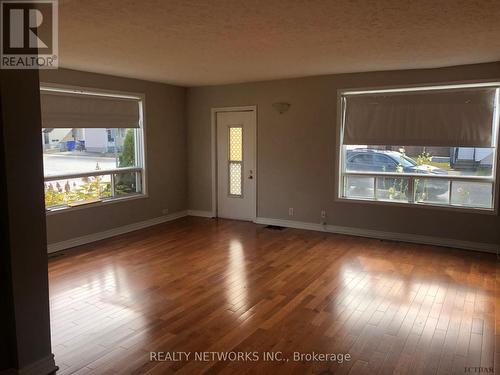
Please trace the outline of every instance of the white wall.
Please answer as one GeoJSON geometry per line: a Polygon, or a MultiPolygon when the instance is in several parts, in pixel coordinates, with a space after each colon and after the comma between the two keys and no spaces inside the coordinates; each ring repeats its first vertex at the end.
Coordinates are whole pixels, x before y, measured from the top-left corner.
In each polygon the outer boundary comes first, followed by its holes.
{"type": "Polygon", "coordinates": [[[107,152],[107,136],[106,129],[96,128],[97,129],[88,128],[84,130],[83,138],[84,136],[86,150],[90,152],[107,152]]]}

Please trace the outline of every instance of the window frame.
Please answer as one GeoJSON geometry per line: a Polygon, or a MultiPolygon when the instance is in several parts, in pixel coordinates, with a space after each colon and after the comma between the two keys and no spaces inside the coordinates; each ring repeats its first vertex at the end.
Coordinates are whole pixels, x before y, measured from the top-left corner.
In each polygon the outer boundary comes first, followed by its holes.
{"type": "Polygon", "coordinates": [[[336,146],[337,168],[334,172],[334,201],[345,203],[359,203],[383,206],[395,206],[403,208],[421,208],[437,210],[447,210],[455,212],[478,213],[493,215],[498,215],[498,199],[500,192],[497,169],[500,164],[499,140],[500,118],[500,99],[499,95],[500,87],[500,81],[482,80],[480,81],[465,81],[444,83],[405,85],[343,89],[337,89],[337,115],[336,146]],[[495,144],[492,171],[492,176],[467,177],[461,176],[442,176],[404,173],[384,172],[345,172],[343,139],[345,116],[345,96],[368,93],[400,92],[411,91],[427,91],[445,89],[474,88],[472,87],[493,87],[497,88],[496,108],[494,114],[495,127],[493,135],[495,144]],[[353,198],[346,197],[344,193],[344,177],[349,175],[373,177],[375,186],[377,177],[409,178],[409,189],[408,194],[412,196],[409,201],[396,201],[376,200],[376,190],[373,199],[353,198]],[[452,182],[463,180],[474,182],[492,182],[492,208],[451,205],[452,182]],[[414,203],[414,179],[430,177],[441,180],[450,181],[450,198],[448,204],[426,203],[414,203]]]}
{"type": "Polygon", "coordinates": [[[135,150],[136,166],[78,173],[68,173],[49,176],[44,176],[44,183],[51,181],[68,178],[89,177],[103,175],[110,175],[113,180],[113,174],[136,172],[140,173],[141,192],[124,196],[104,198],[97,202],[75,206],[62,205],[46,208],[45,211],[47,216],[60,213],[74,211],[88,208],[105,206],[105,205],[145,198],[149,197],[148,193],[146,153],[147,148],[146,129],[146,95],[142,93],[102,89],[79,86],[58,84],[56,83],[40,82],[40,90],[52,91],[103,96],[125,98],[138,100],[139,104],[139,126],[135,132],[135,150]]]}

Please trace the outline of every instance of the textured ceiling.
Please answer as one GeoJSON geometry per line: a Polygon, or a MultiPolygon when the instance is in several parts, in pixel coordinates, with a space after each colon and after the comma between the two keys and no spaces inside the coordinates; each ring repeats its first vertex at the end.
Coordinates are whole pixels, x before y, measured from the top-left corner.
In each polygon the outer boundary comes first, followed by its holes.
{"type": "Polygon", "coordinates": [[[61,0],[59,11],[60,66],[75,69],[191,86],[239,82],[336,73],[436,67],[494,61],[500,60],[500,0],[281,0],[208,0],[204,1],[186,0],[61,0]]]}

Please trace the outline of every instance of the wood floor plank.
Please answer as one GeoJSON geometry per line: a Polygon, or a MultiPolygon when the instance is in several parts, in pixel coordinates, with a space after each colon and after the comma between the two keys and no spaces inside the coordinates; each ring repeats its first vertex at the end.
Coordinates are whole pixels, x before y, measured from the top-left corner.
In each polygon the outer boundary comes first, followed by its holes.
{"type": "Polygon", "coordinates": [[[306,373],[359,374],[462,374],[467,366],[488,369],[500,366],[500,271],[495,255],[436,247],[375,240],[293,229],[271,230],[253,223],[189,217],[69,250],[49,260],[50,303],[53,350],[60,368],[59,374],[216,374],[302,374],[306,373]],[[258,361],[220,359],[195,360],[195,352],[240,353],[257,353],[258,361]],[[151,352],[187,352],[192,357],[161,361],[150,361],[151,352]],[[322,361],[304,357],[313,353],[351,355],[350,361],[322,361]],[[281,361],[264,360],[263,353],[280,353],[281,361]]]}

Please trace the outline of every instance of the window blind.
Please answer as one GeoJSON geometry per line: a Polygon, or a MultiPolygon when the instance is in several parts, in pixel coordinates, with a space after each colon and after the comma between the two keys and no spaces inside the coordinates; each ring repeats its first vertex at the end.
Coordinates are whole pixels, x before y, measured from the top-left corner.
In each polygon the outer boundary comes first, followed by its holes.
{"type": "Polygon", "coordinates": [[[41,90],[41,104],[42,128],[138,128],[140,119],[139,100],[137,99],[85,94],[72,93],[53,91],[41,90]]]}
{"type": "Polygon", "coordinates": [[[497,89],[493,87],[481,88],[472,88],[437,90],[345,95],[343,99],[344,109],[344,121],[343,144],[350,145],[390,145],[423,146],[490,147],[494,146],[493,132],[496,119],[494,119],[496,96],[497,89]]]}

